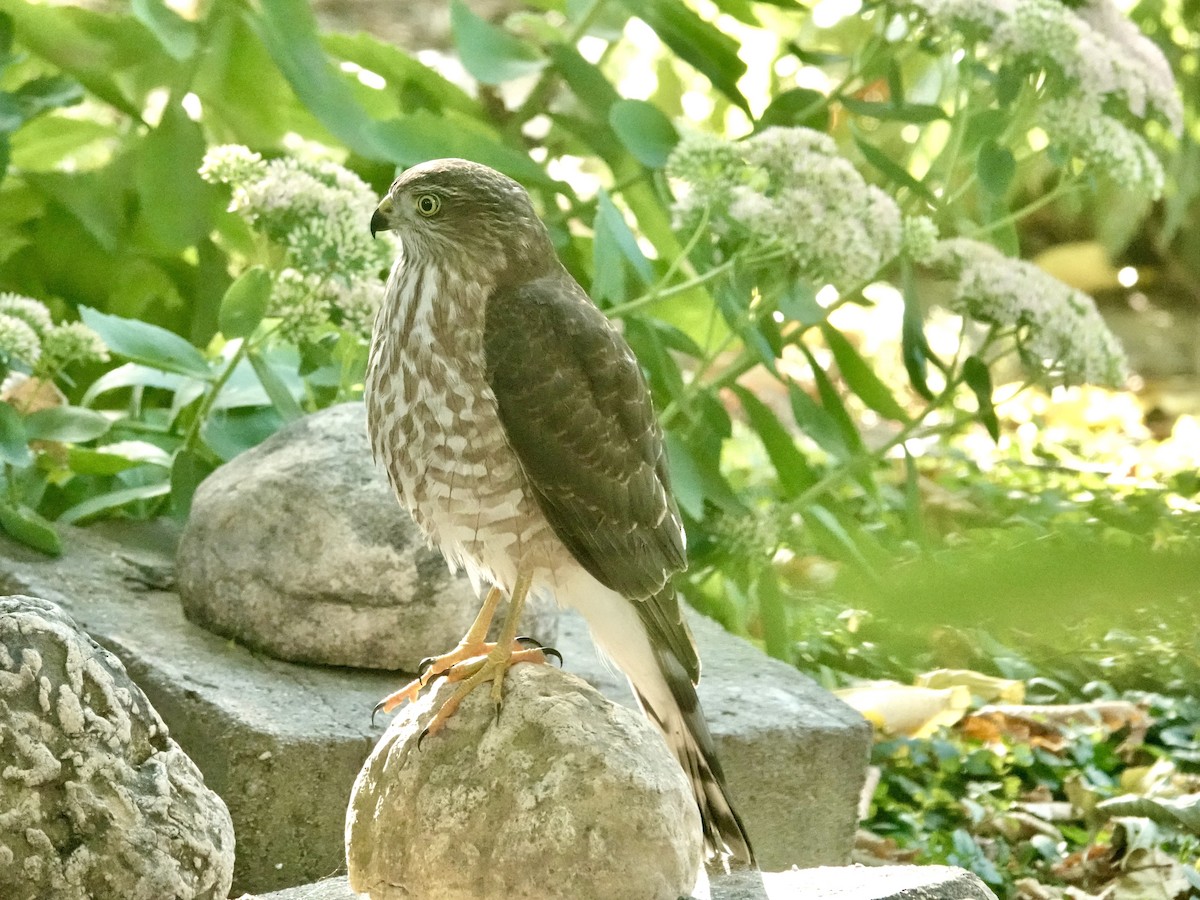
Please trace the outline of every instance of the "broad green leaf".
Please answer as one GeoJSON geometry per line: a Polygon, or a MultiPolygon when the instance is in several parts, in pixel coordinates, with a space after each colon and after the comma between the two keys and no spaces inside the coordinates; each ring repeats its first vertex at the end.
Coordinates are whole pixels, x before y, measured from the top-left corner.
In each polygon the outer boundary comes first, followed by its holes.
{"type": "Polygon", "coordinates": [[[154,387],[176,392],[188,379],[181,375],[162,371],[160,369],[133,363],[126,363],[105,373],[89,387],[81,401],[82,406],[91,406],[97,397],[112,390],[131,387],[154,387]]]}
{"type": "Polygon", "coordinates": [[[165,371],[187,375],[209,381],[213,376],[209,366],[202,354],[183,338],[161,327],[137,320],[123,318],[86,307],[80,307],[82,321],[98,333],[112,352],[138,363],[165,371]]]}
{"type": "MultiPolygon", "coordinates": [[[[861,435],[853,422],[829,376],[820,365],[810,349],[804,343],[798,343],[799,348],[809,363],[821,400],[821,406],[835,423],[841,435],[843,443],[851,455],[857,455],[866,451],[861,435]]],[[[804,428],[805,422],[797,422],[804,428]]],[[[793,404],[795,410],[795,398],[793,404]]]]}
{"type": "Polygon", "coordinates": [[[248,358],[263,387],[277,412],[285,422],[290,422],[302,417],[304,413],[288,386],[267,360],[255,351],[250,351],[248,358]]]}
{"type": "Polygon", "coordinates": [[[479,121],[448,110],[438,115],[426,110],[419,110],[378,124],[373,135],[380,157],[408,166],[433,158],[446,157],[467,158],[490,166],[528,185],[539,184],[557,189],[566,187],[554,181],[524,152],[504,144],[495,131],[479,121]]]}
{"type": "Polygon", "coordinates": [[[372,159],[388,158],[376,136],[376,125],[358,103],[346,79],[334,69],[320,44],[315,16],[310,5],[302,0],[273,0],[260,5],[258,15],[250,20],[271,56],[299,99],[335,137],[357,153],[372,159]]]}
{"type": "Polygon", "coordinates": [[[732,389],[739,399],[751,427],[758,435],[777,473],[781,493],[784,499],[791,499],[815,483],[816,479],[804,456],[796,446],[794,437],[780,422],[772,410],[750,391],[739,385],[734,385],[732,389]]]}
{"type": "Polygon", "coordinates": [[[260,324],[266,313],[272,289],[272,281],[269,273],[262,266],[255,266],[248,269],[232,283],[223,296],[218,315],[218,323],[221,333],[228,338],[248,338],[260,324]]]}
{"type": "Polygon", "coordinates": [[[833,457],[843,460],[848,459],[851,455],[842,427],[835,417],[798,385],[788,381],[789,397],[797,427],[833,457]]]}
{"type": "Polygon", "coordinates": [[[191,120],[179,103],[167,103],[159,125],[138,143],[134,179],[139,200],[138,241],[158,253],[174,254],[194,245],[212,230],[216,189],[201,179],[198,173],[205,151],[205,143],[199,124],[191,120]]]}
{"type": "Polygon", "coordinates": [[[67,467],[76,474],[110,476],[142,464],[144,460],[132,458],[120,454],[87,448],[72,446],[67,451],[67,467]]]}
{"type": "Polygon", "coordinates": [[[820,544],[824,544],[832,553],[858,565],[865,572],[874,574],[874,568],[864,555],[856,542],[836,515],[824,506],[813,504],[805,508],[803,515],[806,525],[820,544]]]}
{"type": "Polygon", "coordinates": [[[616,303],[625,300],[625,279],[626,265],[633,269],[645,286],[653,281],[653,269],[639,248],[636,238],[621,213],[612,202],[606,191],[600,190],[597,197],[597,211],[593,226],[593,273],[592,296],[597,302],[608,301],[616,303]]]}
{"type": "Polygon", "coordinates": [[[0,11],[0,68],[8,62],[7,58],[11,52],[14,34],[14,29],[12,17],[6,13],[0,11]]]}
{"type": "Polygon", "coordinates": [[[1004,196],[1012,182],[1016,172],[1016,163],[1012,153],[1006,148],[998,144],[993,140],[986,140],[980,147],[977,158],[977,173],[981,186],[989,193],[996,197],[1004,196]]]}
{"type": "Polygon", "coordinates": [[[1200,793],[1192,793],[1170,798],[1127,794],[1101,801],[1095,809],[1110,816],[1147,818],[1159,824],[1187,830],[1195,834],[1200,834],[1200,793]]]}
{"type": "Polygon", "coordinates": [[[182,61],[189,59],[194,55],[198,44],[196,25],[180,16],[160,0],[131,0],[131,8],[134,16],[152,32],[165,51],[175,60],[182,61]]]}
{"type": "Polygon", "coordinates": [[[736,84],[745,73],[748,67],[737,55],[740,48],[736,40],[700,17],[680,0],[620,0],[632,14],[642,19],[676,55],[707,77],[718,90],[737,106],[749,113],[751,108],[736,84]]]}
{"type": "Polygon", "coordinates": [[[4,0],[0,4],[12,16],[23,47],[74,78],[100,99],[139,121],[147,93],[154,87],[171,83],[175,77],[177,63],[163,52],[151,34],[132,17],[66,5],[37,4],[4,0]]]}
{"type": "Polygon", "coordinates": [[[822,131],[827,129],[829,121],[829,99],[819,91],[806,88],[794,88],[779,93],[775,96],[759,118],[756,128],[761,129],[773,126],[802,126],[822,131]]]}
{"type": "Polygon", "coordinates": [[[195,491],[203,480],[214,470],[196,451],[181,449],[175,456],[171,467],[170,486],[171,512],[177,518],[183,520],[187,518],[195,491]]]}
{"type": "Polygon", "coordinates": [[[355,34],[327,33],[320,36],[323,47],[336,59],[352,61],[388,81],[386,91],[402,91],[416,87],[422,97],[430,98],[438,111],[448,107],[472,117],[482,116],[482,111],[478,103],[461,88],[418,60],[415,56],[392,44],[366,33],[355,34]]]}
{"type": "Polygon", "coordinates": [[[59,515],[58,521],[72,524],[132,503],[164,496],[170,492],[170,481],[164,478],[162,481],[120,489],[94,496],[69,508],[59,515]]]}
{"type": "Polygon", "coordinates": [[[901,421],[907,421],[907,415],[888,388],[843,335],[831,325],[823,323],[820,327],[840,372],[848,387],[870,408],[886,418],[901,421]]]}
{"type": "Polygon", "coordinates": [[[973,355],[964,360],[962,372],[964,380],[977,398],[979,417],[994,441],[998,441],[1000,435],[999,424],[992,400],[993,387],[989,367],[978,357],[973,355]]]}
{"type": "Polygon", "coordinates": [[[625,327],[625,336],[647,372],[651,388],[659,395],[657,399],[664,404],[680,397],[684,391],[684,382],[677,362],[666,350],[657,331],[648,325],[646,320],[639,317],[626,320],[625,327]]]}
{"type": "Polygon", "coordinates": [[[73,118],[57,115],[50,115],[27,122],[12,138],[12,149],[13,163],[26,172],[44,172],[55,168],[65,158],[101,140],[112,140],[118,134],[111,125],[87,119],[73,118]]]}
{"type": "Polygon", "coordinates": [[[680,510],[694,520],[703,520],[705,494],[703,480],[699,467],[684,443],[672,432],[668,432],[665,438],[668,460],[670,466],[672,491],[680,510]]]}
{"type": "MultiPolygon", "coordinates": [[[[118,189],[113,169],[68,173],[62,172],[28,172],[23,179],[40,194],[55,202],[93,238],[107,254],[115,255],[123,235],[127,231],[126,217],[120,205],[113,203],[114,189],[118,189]]],[[[71,253],[77,257],[79,248],[71,248],[71,253]]],[[[43,222],[43,234],[47,226],[43,222]]]]}
{"type": "Polygon", "coordinates": [[[560,73],[578,100],[586,104],[590,110],[595,112],[604,123],[608,123],[608,112],[611,107],[622,99],[612,84],[605,76],[599,67],[585,59],[575,48],[564,44],[556,44],[549,48],[550,57],[556,70],[560,73]]]}
{"type": "Polygon", "coordinates": [[[15,408],[6,402],[0,401],[0,462],[20,467],[28,465],[32,462],[32,455],[28,447],[28,437],[22,417],[15,408]]]}
{"type": "Polygon", "coordinates": [[[47,111],[76,104],[83,100],[83,91],[79,83],[69,77],[61,75],[53,75],[39,77],[26,82],[16,89],[12,95],[20,106],[26,119],[31,119],[47,111]]]}
{"type": "Polygon", "coordinates": [[[7,502],[0,502],[0,526],[14,539],[44,553],[53,556],[61,556],[62,548],[61,541],[52,524],[32,510],[20,505],[14,505],[7,502]]]}
{"type": "Polygon", "coordinates": [[[81,407],[67,406],[59,406],[40,410],[27,416],[25,420],[25,427],[29,439],[51,441],[66,443],[79,443],[92,440],[105,434],[111,427],[111,420],[100,412],[81,407]]]}
{"type": "Polygon", "coordinates": [[[671,122],[661,111],[651,104],[641,100],[621,100],[611,106],[608,116],[609,123],[621,141],[638,162],[649,168],[659,169],[665,166],[668,156],[678,142],[679,136],[671,122]]]}
{"type": "Polygon", "coordinates": [[[918,180],[905,169],[856,133],[854,137],[856,145],[866,161],[880,172],[888,179],[898,186],[907,188],[916,195],[931,205],[936,205],[936,199],[924,183],[918,180]]]}
{"type": "Polygon", "coordinates": [[[546,60],[532,47],[511,34],[479,17],[459,0],[453,0],[450,7],[451,27],[459,57],[469,73],[481,83],[495,85],[539,72],[546,64],[546,60]]]}

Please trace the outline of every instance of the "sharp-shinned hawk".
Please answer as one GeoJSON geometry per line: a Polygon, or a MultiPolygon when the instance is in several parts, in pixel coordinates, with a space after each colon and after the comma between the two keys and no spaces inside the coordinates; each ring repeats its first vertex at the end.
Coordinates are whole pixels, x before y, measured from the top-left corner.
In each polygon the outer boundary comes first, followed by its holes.
{"type": "Polygon", "coordinates": [[[403,249],[390,274],[374,330],[366,382],[367,417],[373,451],[403,505],[452,566],[465,568],[475,583],[491,586],[478,618],[458,648],[426,665],[421,677],[380,704],[385,711],[416,695],[433,676],[443,674],[462,683],[426,730],[432,734],[475,685],[490,680],[497,705],[505,670],[515,661],[545,661],[542,652],[516,642],[517,617],[527,594],[547,595],[583,613],[599,646],[627,676],[643,710],[660,729],[693,785],[707,849],[753,864],[752,850],[729,794],[694,688],[701,668],[692,636],[683,619],[671,577],[686,566],[684,529],[672,494],[662,435],[639,364],[621,335],[561,264],[525,190],[513,180],[479,163],[446,158],[410,168],[395,181],[370,221],[372,231],[396,231],[403,249]],[[487,628],[503,593],[512,599],[498,642],[484,643],[487,628]]]}

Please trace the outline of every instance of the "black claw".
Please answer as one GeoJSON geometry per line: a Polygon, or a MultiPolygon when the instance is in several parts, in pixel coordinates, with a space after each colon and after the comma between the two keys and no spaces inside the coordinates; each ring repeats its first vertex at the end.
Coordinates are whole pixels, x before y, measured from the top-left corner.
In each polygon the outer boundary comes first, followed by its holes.
{"type": "Polygon", "coordinates": [[[418,665],[418,669],[417,673],[418,679],[422,679],[424,677],[425,673],[436,661],[434,657],[426,657],[421,660],[418,665]]]}
{"type": "Polygon", "coordinates": [[[516,643],[531,647],[540,649],[542,646],[541,642],[530,636],[519,636],[514,639],[516,643]]]}
{"type": "Polygon", "coordinates": [[[417,740],[417,748],[419,752],[422,748],[422,744],[425,739],[429,734],[429,730],[427,726],[427,728],[423,729],[419,736],[417,740]]]}
{"type": "Polygon", "coordinates": [[[558,661],[559,668],[562,668],[563,662],[562,654],[556,649],[552,647],[543,647],[540,648],[545,656],[554,656],[558,661]]]}
{"type": "Polygon", "coordinates": [[[384,708],[386,701],[381,701],[377,703],[373,709],[371,717],[371,726],[374,727],[375,725],[375,719],[378,713],[384,708]]]}
{"type": "Polygon", "coordinates": [[[498,724],[502,711],[503,705],[503,700],[498,700],[495,704],[496,720],[498,724]]]}

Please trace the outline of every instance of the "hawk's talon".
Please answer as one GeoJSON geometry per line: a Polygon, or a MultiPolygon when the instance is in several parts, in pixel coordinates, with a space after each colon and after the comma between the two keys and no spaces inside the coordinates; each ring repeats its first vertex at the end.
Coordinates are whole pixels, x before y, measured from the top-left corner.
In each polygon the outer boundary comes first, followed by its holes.
{"type": "Polygon", "coordinates": [[[371,726],[374,727],[376,717],[386,704],[386,700],[382,700],[373,707],[371,718],[371,726]]]}
{"type": "Polygon", "coordinates": [[[417,671],[418,680],[424,681],[425,673],[436,663],[437,659],[431,656],[423,658],[418,664],[417,671]]]}
{"type": "Polygon", "coordinates": [[[556,648],[543,646],[544,647],[539,647],[544,656],[554,656],[558,661],[558,666],[561,670],[563,663],[563,658],[561,653],[556,648]]]}
{"type": "Polygon", "coordinates": [[[422,730],[417,739],[417,747],[418,753],[422,748],[422,744],[425,739],[430,733],[430,729],[427,727],[422,730]]]}

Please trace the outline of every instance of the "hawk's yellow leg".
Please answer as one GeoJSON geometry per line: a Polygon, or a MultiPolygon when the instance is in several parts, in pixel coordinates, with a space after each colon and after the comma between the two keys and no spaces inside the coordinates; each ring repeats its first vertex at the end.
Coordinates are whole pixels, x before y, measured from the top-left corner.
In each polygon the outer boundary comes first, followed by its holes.
{"type": "Polygon", "coordinates": [[[440,656],[424,660],[418,677],[380,702],[375,708],[375,712],[390,712],[406,701],[413,702],[434,677],[445,675],[448,681],[463,682],[444,703],[426,729],[425,734],[436,733],[474,687],[486,680],[493,680],[492,696],[497,708],[501,704],[503,675],[511,665],[518,662],[546,663],[548,654],[559,655],[551,648],[526,648],[517,640],[516,633],[520,616],[530,584],[530,577],[519,574],[498,641],[489,643],[485,638],[503,594],[498,587],[491,587],[479,612],[467,633],[454,650],[440,656]]]}

